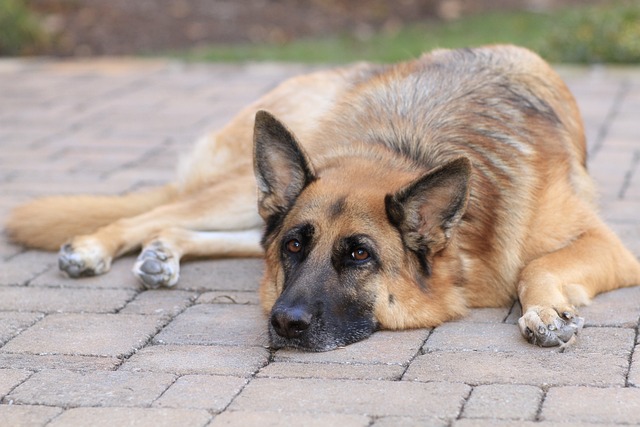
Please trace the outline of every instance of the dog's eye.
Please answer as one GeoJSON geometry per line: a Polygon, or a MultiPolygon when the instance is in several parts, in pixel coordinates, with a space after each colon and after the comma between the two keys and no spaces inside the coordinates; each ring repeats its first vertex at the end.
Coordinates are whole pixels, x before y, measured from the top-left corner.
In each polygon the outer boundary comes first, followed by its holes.
{"type": "Polygon", "coordinates": [[[355,261],[365,261],[370,258],[370,254],[369,253],[366,249],[362,248],[358,248],[351,252],[351,259],[355,261]]]}
{"type": "Polygon", "coordinates": [[[302,250],[302,246],[301,242],[296,239],[292,239],[287,242],[285,246],[287,251],[291,253],[298,253],[302,250]]]}

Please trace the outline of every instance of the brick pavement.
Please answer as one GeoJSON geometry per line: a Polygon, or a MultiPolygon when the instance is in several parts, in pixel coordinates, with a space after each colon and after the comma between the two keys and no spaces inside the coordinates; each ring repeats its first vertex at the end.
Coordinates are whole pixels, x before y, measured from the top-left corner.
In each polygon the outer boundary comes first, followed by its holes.
{"type": "MultiPolygon", "coordinates": [[[[130,275],[133,257],[117,261],[108,276],[69,280],[58,274],[55,254],[24,250],[0,239],[0,425],[58,426],[105,425],[169,426],[236,425],[447,426],[556,425],[640,425],[640,358],[638,334],[640,287],[600,295],[594,305],[581,310],[587,322],[577,345],[565,354],[524,344],[515,325],[519,308],[474,310],[469,317],[432,330],[377,333],[367,340],[336,351],[314,354],[283,350],[269,353],[266,344],[265,320],[257,304],[256,288],[262,262],[255,260],[209,260],[185,264],[180,284],[173,290],[143,290],[130,275]]],[[[203,130],[223,124],[239,108],[286,77],[303,71],[305,67],[288,65],[187,65],[165,61],[112,60],[59,62],[32,60],[1,60],[0,71],[0,217],[13,206],[35,196],[62,193],[117,193],[171,180],[176,158],[203,130]]],[[[560,68],[583,109],[589,141],[590,168],[602,191],[602,214],[634,251],[640,255],[640,69],[560,68]]]]}

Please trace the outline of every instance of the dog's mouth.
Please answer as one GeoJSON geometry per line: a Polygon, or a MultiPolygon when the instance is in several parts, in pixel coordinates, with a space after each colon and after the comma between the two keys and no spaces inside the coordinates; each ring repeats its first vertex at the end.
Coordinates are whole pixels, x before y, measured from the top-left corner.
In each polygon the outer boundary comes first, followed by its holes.
{"type": "Polygon", "coordinates": [[[375,332],[377,325],[375,321],[362,318],[356,320],[346,321],[338,319],[326,319],[322,317],[311,316],[302,311],[295,309],[273,309],[269,323],[269,337],[271,349],[291,348],[314,352],[322,352],[337,349],[365,339],[375,332]]]}

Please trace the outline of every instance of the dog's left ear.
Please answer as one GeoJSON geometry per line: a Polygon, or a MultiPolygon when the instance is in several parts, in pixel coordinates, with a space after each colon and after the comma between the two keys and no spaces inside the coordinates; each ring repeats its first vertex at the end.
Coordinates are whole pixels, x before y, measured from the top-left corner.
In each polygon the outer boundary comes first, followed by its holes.
{"type": "Polygon", "coordinates": [[[275,214],[281,214],[287,211],[304,188],[315,179],[311,165],[305,153],[293,134],[288,128],[271,114],[262,110],[257,112],[255,119],[254,136],[254,170],[257,182],[259,213],[265,220],[275,214]]]}
{"type": "Polygon", "coordinates": [[[419,252],[437,253],[446,246],[451,236],[451,231],[460,221],[465,211],[469,195],[469,182],[471,174],[471,162],[466,158],[459,158],[435,169],[413,182],[393,195],[388,195],[385,200],[386,210],[389,221],[399,229],[407,246],[412,250],[419,252]]]}

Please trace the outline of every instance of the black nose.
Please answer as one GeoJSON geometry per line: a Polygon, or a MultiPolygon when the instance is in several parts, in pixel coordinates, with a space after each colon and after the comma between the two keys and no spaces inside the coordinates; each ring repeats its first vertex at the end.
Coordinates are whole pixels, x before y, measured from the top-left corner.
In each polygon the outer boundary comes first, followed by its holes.
{"type": "Polygon", "coordinates": [[[300,307],[287,307],[285,308],[275,308],[271,316],[271,324],[277,334],[284,338],[298,338],[308,329],[311,323],[312,314],[300,307]]]}

